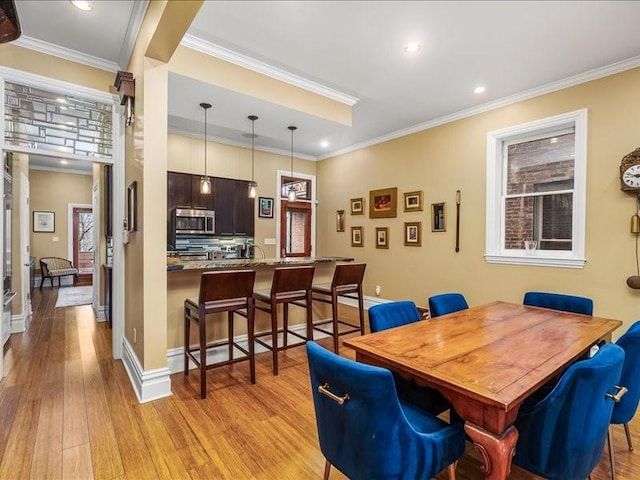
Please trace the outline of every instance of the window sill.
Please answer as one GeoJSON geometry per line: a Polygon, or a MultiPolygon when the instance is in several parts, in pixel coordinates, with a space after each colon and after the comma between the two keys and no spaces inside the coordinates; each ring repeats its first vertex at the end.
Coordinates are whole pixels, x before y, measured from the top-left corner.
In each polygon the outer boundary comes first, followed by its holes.
{"type": "Polygon", "coordinates": [[[487,263],[504,264],[517,265],[550,267],[581,269],[585,267],[586,259],[572,258],[562,258],[543,256],[537,254],[532,256],[504,255],[486,254],[485,259],[487,263]]]}

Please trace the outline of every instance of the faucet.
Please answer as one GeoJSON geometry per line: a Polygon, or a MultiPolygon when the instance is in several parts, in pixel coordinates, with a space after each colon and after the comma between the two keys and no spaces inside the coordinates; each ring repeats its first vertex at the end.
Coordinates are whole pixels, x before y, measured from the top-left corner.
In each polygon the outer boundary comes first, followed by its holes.
{"type": "Polygon", "coordinates": [[[249,249],[250,248],[258,249],[262,254],[262,258],[265,259],[266,257],[264,250],[259,246],[257,245],[249,245],[249,249]]]}

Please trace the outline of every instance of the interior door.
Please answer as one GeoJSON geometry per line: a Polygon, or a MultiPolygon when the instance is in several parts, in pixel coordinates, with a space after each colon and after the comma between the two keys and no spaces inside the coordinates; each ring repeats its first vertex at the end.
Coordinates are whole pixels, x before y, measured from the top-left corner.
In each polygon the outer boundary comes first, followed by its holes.
{"type": "Polygon", "coordinates": [[[311,206],[310,202],[290,202],[286,200],[281,200],[281,214],[280,218],[281,228],[280,238],[282,243],[281,252],[281,257],[307,257],[311,256],[311,206]]]}
{"type": "Polygon", "coordinates": [[[20,260],[22,267],[22,300],[23,306],[22,310],[25,320],[25,328],[28,327],[32,312],[31,297],[31,293],[33,286],[32,274],[32,269],[30,253],[30,230],[29,181],[28,177],[22,172],[20,178],[21,185],[20,194],[20,246],[21,256],[20,260]]]}

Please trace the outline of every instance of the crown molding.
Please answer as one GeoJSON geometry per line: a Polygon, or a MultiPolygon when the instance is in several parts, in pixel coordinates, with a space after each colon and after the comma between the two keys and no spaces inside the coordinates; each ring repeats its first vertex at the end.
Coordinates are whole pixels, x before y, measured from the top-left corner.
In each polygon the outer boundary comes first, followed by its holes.
{"type": "Polygon", "coordinates": [[[126,30],[126,35],[118,58],[119,70],[127,70],[128,66],[142,22],[150,0],[138,0],[134,2],[132,13],[126,30]]]}
{"type": "Polygon", "coordinates": [[[112,72],[116,72],[120,69],[117,63],[89,55],[64,47],[47,42],[23,35],[13,42],[15,45],[26,48],[57,57],[103,70],[112,72]]]}
{"type": "MultiPolygon", "coordinates": [[[[212,141],[216,143],[244,148],[251,149],[251,144],[233,140],[227,138],[209,135],[207,137],[207,142],[212,141]]],[[[194,132],[169,126],[168,129],[168,133],[180,135],[182,136],[204,140],[204,136],[194,132]]],[[[292,151],[262,146],[258,147],[256,144],[255,150],[289,157],[292,151]]],[[[311,161],[316,161],[317,157],[293,151],[295,158],[311,161]]]]}
{"type": "Polygon", "coordinates": [[[259,73],[339,102],[348,106],[353,107],[359,100],[358,98],[306,79],[297,75],[293,74],[212,43],[189,34],[186,34],[180,42],[181,45],[195,50],[205,54],[234,64],[255,72],[259,73]]]}
{"type": "Polygon", "coordinates": [[[480,105],[413,126],[358,143],[345,148],[322,155],[317,158],[318,161],[352,152],[425,130],[486,112],[543,95],[626,71],[640,66],[640,56],[636,56],[629,59],[598,68],[560,80],[480,105]]]}

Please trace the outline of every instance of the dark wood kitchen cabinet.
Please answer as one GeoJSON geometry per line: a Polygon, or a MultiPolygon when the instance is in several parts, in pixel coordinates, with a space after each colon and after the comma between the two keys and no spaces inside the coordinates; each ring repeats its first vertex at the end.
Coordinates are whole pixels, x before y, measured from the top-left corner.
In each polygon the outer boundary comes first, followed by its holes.
{"type": "Polygon", "coordinates": [[[254,236],[254,205],[255,199],[248,198],[248,181],[228,179],[215,177],[213,185],[214,193],[214,203],[216,231],[217,235],[239,235],[254,236]]]}
{"type": "Polygon", "coordinates": [[[168,172],[168,183],[167,204],[168,210],[175,208],[187,208],[213,210],[214,204],[214,199],[212,194],[200,194],[200,180],[201,176],[175,172],[168,172]]]}

